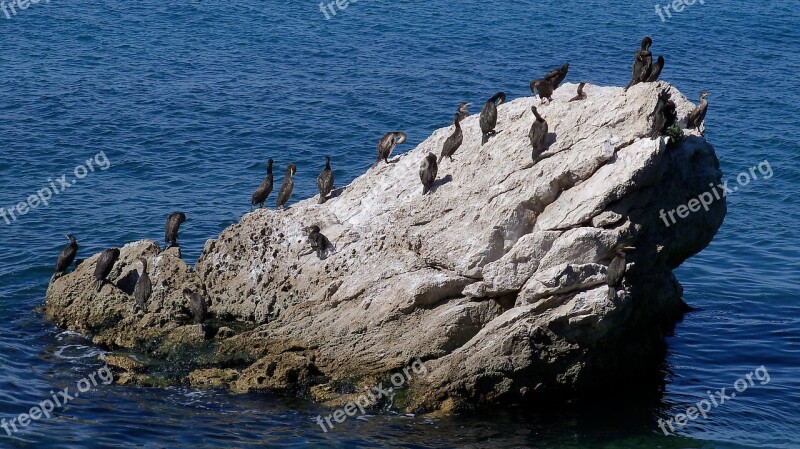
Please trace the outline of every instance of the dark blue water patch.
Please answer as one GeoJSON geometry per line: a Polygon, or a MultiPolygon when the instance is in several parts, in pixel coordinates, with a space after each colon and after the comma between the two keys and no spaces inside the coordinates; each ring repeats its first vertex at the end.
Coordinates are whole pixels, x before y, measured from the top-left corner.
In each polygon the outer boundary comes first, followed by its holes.
{"type": "Polygon", "coordinates": [[[34,310],[41,302],[65,233],[77,235],[82,257],[144,237],[161,241],[167,214],[182,209],[190,218],[180,233],[184,259],[195,262],[206,242],[249,210],[250,194],[264,176],[265,160],[273,157],[277,183],[289,162],[299,165],[293,201],[313,195],[325,155],[332,156],[338,186],[364,173],[374,159],[376,141],[387,130],[403,129],[410,139],[398,152],[410,150],[434,130],[448,124],[458,102],[471,100],[473,114],[495,91],[504,90],[510,99],[529,94],[528,81],[569,60],[569,80],[622,86],[629,79],[632,53],[645,33],[654,38],[653,52],[667,58],[663,76],[695,102],[701,90],[711,91],[706,137],[715,145],[726,180],[767,159],[775,176],[755,182],[728,198],[729,213],[714,243],[675,272],[689,304],[697,308],[675,328],[664,370],[668,383],[658,403],[609,404],[606,408],[532,415],[509,408],[476,416],[437,419],[389,414],[349,420],[329,434],[315,428],[314,417],[331,411],[300,400],[187,389],[153,389],[104,385],[47,421],[39,421],[9,439],[0,429],[0,446],[117,447],[327,447],[792,448],[800,445],[800,415],[797,411],[800,273],[798,242],[800,163],[798,112],[800,58],[793,51],[799,14],[793,1],[772,1],[749,12],[731,0],[697,3],[662,23],[651,1],[479,2],[359,1],[327,21],[315,2],[244,1],[230,4],[166,1],[70,3],[55,1],[33,5],[9,20],[0,14],[0,65],[4,73],[0,104],[0,207],[9,208],[103,150],[112,164],[108,170],[93,173],[9,225],[0,220],[0,417],[11,418],[56,387],[70,385],[100,365],[89,341],[48,326],[34,310]],[[663,436],[656,421],[672,415],[763,364],[773,378],[686,428],[680,436],[663,436]]]}

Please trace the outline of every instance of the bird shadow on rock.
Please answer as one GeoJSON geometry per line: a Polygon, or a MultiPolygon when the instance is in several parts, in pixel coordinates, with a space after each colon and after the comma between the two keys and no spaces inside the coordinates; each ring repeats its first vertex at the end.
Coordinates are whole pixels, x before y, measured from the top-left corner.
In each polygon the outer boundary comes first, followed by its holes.
{"type": "Polygon", "coordinates": [[[534,165],[542,160],[547,159],[555,155],[557,153],[545,154],[556,141],[557,137],[556,133],[549,132],[546,137],[544,147],[535,158],[534,165]]]}
{"type": "Polygon", "coordinates": [[[452,181],[453,180],[453,176],[449,174],[444,177],[436,180],[435,180],[432,187],[431,188],[431,192],[435,192],[439,187],[444,185],[452,181]]]}
{"type": "Polygon", "coordinates": [[[132,295],[136,284],[140,276],[138,270],[131,270],[126,276],[121,279],[117,281],[116,286],[119,289],[129,295],[132,295]]]}
{"type": "Polygon", "coordinates": [[[326,199],[326,201],[328,201],[338,197],[342,194],[345,189],[346,188],[342,187],[333,190],[326,199]]]}

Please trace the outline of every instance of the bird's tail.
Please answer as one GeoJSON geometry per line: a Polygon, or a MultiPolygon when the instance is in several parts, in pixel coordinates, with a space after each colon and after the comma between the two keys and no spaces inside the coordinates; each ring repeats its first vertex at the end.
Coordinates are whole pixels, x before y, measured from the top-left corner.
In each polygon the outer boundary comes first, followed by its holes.
{"type": "Polygon", "coordinates": [[[96,288],[96,292],[100,292],[102,288],[104,280],[98,280],[97,283],[96,288]]]}
{"type": "Polygon", "coordinates": [[[60,273],[56,272],[51,277],[49,283],[52,284],[57,277],[57,275],[60,273]]]}
{"type": "Polygon", "coordinates": [[[444,157],[444,154],[440,154],[439,158],[438,159],[437,164],[441,164],[442,161],[444,157]]]}
{"type": "Polygon", "coordinates": [[[483,145],[488,142],[489,138],[489,134],[487,133],[483,133],[482,141],[481,145],[483,145]]]}
{"type": "Polygon", "coordinates": [[[607,299],[610,301],[614,301],[614,300],[616,296],[616,290],[613,286],[609,286],[608,288],[608,292],[607,299]]]}
{"type": "Polygon", "coordinates": [[[321,192],[318,200],[318,204],[322,204],[325,203],[326,199],[325,194],[324,196],[321,192]]]}

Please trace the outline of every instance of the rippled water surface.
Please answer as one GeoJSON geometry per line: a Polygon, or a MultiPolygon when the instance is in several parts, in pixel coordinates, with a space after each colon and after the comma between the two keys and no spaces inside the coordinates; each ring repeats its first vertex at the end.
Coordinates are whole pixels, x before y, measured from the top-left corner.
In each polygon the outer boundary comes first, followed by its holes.
{"type": "Polygon", "coordinates": [[[0,95],[0,207],[9,208],[63,175],[72,180],[75,167],[102,151],[111,167],[96,170],[41,206],[9,224],[0,222],[0,417],[12,418],[99,368],[98,350],[79,336],[51,327],[37,313],[65,233],[78,235],[82,258],[110,246],[142,238],[160,239],[166,214],[183,209],[191,219],[181,232],[185,259],[196,260],[205,242],[241,216],[270,156],[282,170],[289,161],[298,164],[295,200],[312,195],[324,155],[332,155],[338,185],[362,174],[374,158],[375,141],[387,129],[408,131],[407,151],[449,121],[456,102],[480,103],[501,88],[512,98],[528,94],[528,80],[569,60],[569,80],[621,86],[628,80],[632,53],[645,33],[654,37],[654,52],[668,61],[662,75],[694,100],[703,88],[711,92],[706,136],[716,148],[727,180],[767,159],[773,171],[730,196],[727,220],[711,245],[676,271],[688,303],[697,309],[676,326],[665,365],[666,390],[655,400],[623,397],[604,406],[533,413],[509,409],[447,419],[384,415],[349,420],[325,435],[313,418],[329,411],[302,400],[181,388],[155,389],[102,385],[10,437],[0,429],[0,447],[303,447],[800,448],[800,250],[798,245],[800,161],[798,114],[800,59],[796,53],[800,15],[794,0],[747,3],[719,0],[696,3],[662,22],[650,2],[633,0],[534,2],[360,0],[327,21],[315,2],[263,1],[212,2],[202,1],[72,2],[56,0],[34,4],[7,19],[0,11],[0,67],[4,73],[0,95]],[[703,399],[763,365],[770,376],[681,430],[681,436],[664,436],[657,424],[703,399]]]}

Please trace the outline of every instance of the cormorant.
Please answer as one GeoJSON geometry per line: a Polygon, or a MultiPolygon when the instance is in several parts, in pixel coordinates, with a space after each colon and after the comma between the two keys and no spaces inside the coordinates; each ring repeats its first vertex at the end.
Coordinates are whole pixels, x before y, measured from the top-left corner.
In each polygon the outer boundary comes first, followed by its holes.
{"type": "Polygon", "coordinates": [[[570,102],[575,101],[584,100],[588,97],[587,96],[583,89],[586,83],[582,82],[578,85],[577,90],[577,94],[568,101],[570,102]]]}
{"type": "Polygon", "coordinates": [[[459,121],[463,121],[464,119],[470,115],[469,111],[466,109],[472,104],[467,102],[463,102],[458,104],[458,111],[459,121]]]}
{"type": "Polygon", "coordinates": [[[569,63],[565,63],[562,67],[553,70],[547,73],[544,77],[551,85],[554,90],[558,88],[561,82],[566,78],[569,68],[569,63]]]}
{"type": "Polygon", "coordinates": [[[423,195],[427,194],[431,189],[435,182],[438,170],[437,157],[432,153],[428,153],[428,154],[421,164],[419,173],[423,186],[423,195]]]}
{"type": "Polygon", "coordinates": [[[535,106],[531,106],[531,110],[535,117],[535,119],[529,131],[529,137],[532,147],[532,159],[535,164],[545,147],[545,143],[548,133],[548,124],[539,114],[535,106]]]}
{"type": "Polygon", "coordinates": [[[94,273],[94,277],[96,282],[96,291],[99,292],[106,281],[107,276],[109,275],[115,263],[119,257],[120,253],[119,249],[115,248],[109,248],[102,252],[97,261],[94,273]]]}
{"type": "Polygon", "coordinates": [[[169,215],[166,223],[165,238],[165,250],[173,246],[180,246],[177,241],[178,237],[178,232],[181,224],[186,221],[186,215],[181,212],[174,212],[169,215]]]}
{"type": "Polygon", "coordinates": [[[205,334],[204,324],[207,317],[207,308],[206,299],[201,293],[193,292],[186,287],[183,291],[184,297],[189,300],[189,308],[193,318],[193,322],[198,325],[201,333],[205,334]]]}
{"type": "Polygon", "coordinates": [[[632,86],[645,80],[652,63],[652,53],[648,50],[652,44],[652,39],[646,36],[641,43],[641,49],[635,52],[634,63],[632,69],[632,76],[631,80],[624,89],[626,91],[632,86]]]}
{"type": "Polygon", "coordinates": [[[535,80],[531,81],[530,86],[531,90],[535,97],[537,90],[539,95],[540,99],[548,99],[548,105],[551,100],[552,102],[553,88],[549,80],[544,79],[542,80],[535,80]]]}
{"type": "Polygon", "coordinates": [[[67,269],[70,267],[74,260],[78,250],[78,245],[75,237],[71,234],[66,236],[68,238],[69,242],[63,249],[58,258],[56,265],[55,271],[50,280],[51,284],[57,277],[63,276],[67,269]]]}
{"type": "Polygon", "coordinates": [[[293,177],[296,172],[296,164],[290,163],[287,167],[286,173],[284,179],[277,198],[276,208],[280,209],[288,202],[291,196],[293,188],[293,177]]]}
{"type": "Polygon", "coordinates": [[[319,191],[320,196],[318,201],[320,205],[326,201],[326,196],[333,190],[334,184],[334,175],[333,175],[330,163],[330,157],[326,155],[326,163],[325,167],[318,177],[317,184],[319,191]]]}
{"type": "Polygon", "coordinates": [[[147,309],[147,302],[152,293],[152,284],[147,271],[147,260],[144,258],[138,258],[142,265],[138,280],[135,285],[133,294],[139,308],[145,312],[147,309]]]}
{"type": "Polygon", "coordinates": [[[487,100],[482,109],[479,121],[481,130],[483,134],[482,145],[486,143],[490,137],[496,134],[495,128],[497,123],[498,114],[497,107],[505,101],[506,97],[505,92],[498,92],[488,100],[487,100]]]}
{"type": "Polygon", "coordinates": [[[407,136],[404,132],[394,131],[385,134],[379,141],[377,145],[378,154],[377,159],[374,165],[376,165],[382,160],[388,164],[389,163],[388,159],[397,145],[406,142],[407,136]]]}
{"type": "Polygon", "coordinates": [[[676,104],[670,99],[671,95],[666,89],[659,94],[657,103],[653,112],[649,115],[653,117],[653,125],[650,137],[652,138],[656,138],[661,135],[666,134],[668,130],[677,120],[676,104]]]}
{"type": "Polygon", "coordinates": [[[608,299],[613,300],[616,294],[616,289],[621,283],[625,274],[627,265],[626,260],[626,255],[625,251],[636,249],[632,247],[622,247],[616,250],[616,255],[608,267],[607,270],[606,282],[608,286],[608,299]]]}
{"type": "Polygon", "coordinates": [[[656,63],[652,64],[649,69],[646,75],[644,82],[653,82],[657,81],[663,69],[665,61],[663,56],[658,56],[656,63]]]}
{"type": "Polygon", "coordinates": [[[460,114],[456,113],[453,122],[455,128],[454,132],[444,142],[438,162],[440,163],[444,157],[448,157],[452,162],[452,157],[456,151],[461,145],[463,141],[463,133],[460,124],[460,114]]]}
{"type": "Polygon", "coordinates": [[[316,253],[319,259],[323,259],[324,254],[327,248],[331,246],[331,244],[327,237],[320,232],[320,228],[316,225],[313,225],[305,229],[308,233],[308,238],[307,240],[310,246],[316,253]]]}
{"type": "Polygon", "coordinates": [[[691,129],[700,128],[704,121],[708,107],[708,103],[706,99],[709,94],[706,90],[700,93],[700,101],[697,107],[693,110],[692,110],[688,116],[686,129],[691,129]]]}
{"type": "Polygon", "coordinates": [[[267,165],[267,175],[252,195],[251,204],[251,211],[256,204],[258,204],[260,208],[264,208],[264,204],[273,189],[273,160],[268,158],[267,165]]]}

